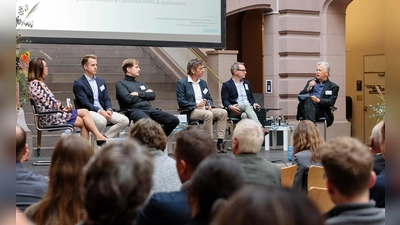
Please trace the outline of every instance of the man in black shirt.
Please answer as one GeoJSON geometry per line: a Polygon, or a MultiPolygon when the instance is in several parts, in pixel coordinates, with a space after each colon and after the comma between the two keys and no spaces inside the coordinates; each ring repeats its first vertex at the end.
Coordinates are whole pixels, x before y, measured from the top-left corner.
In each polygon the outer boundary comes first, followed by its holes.
{"type": "Polygon", "coordinates": [[[129,109],[127,115],[131,120],[136,121],[142,118],[150,118],[156,121],[161,124],[164,131],[167,137],[179,123],[179,119],[173,115],[152,107],[150,101],[155,100],[156,96],[153,90],[148,87],[145,83],[137,81],[135,78],[139,76],[140,70],[139,63],[136,59],[128,58],[123,61],[122,65],[122,69],[125,74],[125,78],[121,80],[116,83],[116,97],[121,109],[129,109]]]}

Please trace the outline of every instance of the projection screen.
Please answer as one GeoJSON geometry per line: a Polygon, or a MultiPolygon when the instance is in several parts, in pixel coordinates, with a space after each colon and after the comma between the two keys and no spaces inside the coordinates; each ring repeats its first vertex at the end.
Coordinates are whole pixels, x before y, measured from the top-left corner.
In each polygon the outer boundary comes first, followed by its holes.
{"type": "Polygon", "coordinates": [[[37,3],[36,7],[26,20],[33,22],[33,27],[21,27],[18,33],[35,43],[87,44],[112,45],[136,45],[157,46],[225,48],[225,38],[226,0],[42,0],[38,1],[32,0],[17,0],[17,8],[26,4],[31,8],[37,3]]]}

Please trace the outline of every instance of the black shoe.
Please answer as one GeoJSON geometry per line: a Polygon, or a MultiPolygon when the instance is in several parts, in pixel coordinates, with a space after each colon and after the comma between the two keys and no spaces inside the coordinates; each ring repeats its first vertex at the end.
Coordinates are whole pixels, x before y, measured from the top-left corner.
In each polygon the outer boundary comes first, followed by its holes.
{"type": "Polygon", "coordinates": [[[106,144],[106,140],[96,140],[97,146],[101,146],[105,144],[106,144]]]}
{"type": "Polygon", "coordinates": [[[227,153],[227,150],[226,152],[225,147],[223,143],[217,143],[217,152],[220,153],[227,153]]]}

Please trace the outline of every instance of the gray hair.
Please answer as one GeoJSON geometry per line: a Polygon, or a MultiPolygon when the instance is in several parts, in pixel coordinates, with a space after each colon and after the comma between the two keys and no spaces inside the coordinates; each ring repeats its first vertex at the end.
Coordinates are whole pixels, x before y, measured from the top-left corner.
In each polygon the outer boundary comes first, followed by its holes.
{"type": "Polygon", "coordinates": [[[234,62],[232,65],[230,70],[232,75],[234,74],[234,70],[238,70],[240,65],[244,65],[244,63],[242,62],[234,62]]]}
{"type": "Polygon", "coordinates": [[[318,66],[323,66],[325,71],[329,72],[328,73],[328,78],[330,75],[330,67],[329,63],[325,61],[320,61],[322,62],[318,62],[317,65],[318,66]]]}
{"type": "Polygon", "coordinates": [[[233,136],[232,139],[236,138],[238,141],[238,148],[240,153],[257,153],[260,151],[264,137],[262,129],[259,124],[254,121],[255,120],[247,119],[241,119],[237,124],[233,132],[233,136]]]}

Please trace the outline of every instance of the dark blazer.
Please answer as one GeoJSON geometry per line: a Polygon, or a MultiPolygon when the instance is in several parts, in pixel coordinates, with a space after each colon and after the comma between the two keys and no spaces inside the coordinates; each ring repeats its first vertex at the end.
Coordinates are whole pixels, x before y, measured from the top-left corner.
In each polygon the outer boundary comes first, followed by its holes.
{"type": "MultiPolygon", "coordinates": [[[[188,82],[188,77],[185,77],[178,81],[176,85],[176,91],[177,101],[180,109],[181,108],[187,108],[194,109],[196,105],[195,95],[194,90],[192,85],[193,84],[188,82]]],[[[210,94],[210,91],[207,86],[207,82],[201,79],[200,80],[200,88],[202,93],[203,99],[207,99],[209,102],[210,106],[213,106],[213,101],[210,94]]]]}
{"type": "MultiPolygon", "coordinates": [[[[327,125],[328,127],[333,123],[334,117],[330,107],[334,107],[336,100],[338,96],[339,88],[339,86],[327,79],[325,82],[325,84],[320,97],[320,101],[321,102],[316,105],[323,111],[324,116],[326,119],[327,125]],[[332,91],[332,95],[326,95],[326,91],[332,91]]],[[[307,94],[307,88],[309,85],[309,83],[316,79],[312,79],[307,82],[307,83],[302,91],[300,91],[300,94],[307,94]]],[[[298,107],[297,118],[298,121],[299,119],[299,115],[301,115],[300,108],[302,107],[298,107]]],[[[303,100],[302,102],[301,100],[299,104],[302,104],[303,100]]]]}
{"type": "MultiPolygon", "coordinates": [[[[223,83],[221,91],[221,96],[224,107],[228,108],[229,106],[230,105],[237,104],[236,99],[237,101],[238,95],[238,94],[236,86],[233,80],[234,79],[229,79],[229,80],[223,83]]],[[[245,80],[243,80],[244,85],[245,87],[247,98],[250,104],[251,105],[252,105],[256,102],[253,96],[251,85],[249,81],[245,80]],[[248,87],[246,90],[246,86],[248,87]]]]}
{"type": "Polygon", "coordinates": [[[188,191],[179,191],[177,192],[172,192],[156,193],[151,196],[149,201],[145,207],[139,212],[136,218],[136,225],[183,225],[191,221],[191,209],[189,204],[188,195],[188,191]]]}
{"type": "MultiPolygon", "coordinates": [[[[99,108],[94,106],[94,101],[93,92],[91,87],[85,76],[83,75],[82,77],[74,81],[73,88],[73,93],[75,94],[76,104],[75,108],[79,109],[80,108],[85,108],[89,110],[89,111],[93,111],[98,112],[99,108]]],[[[99,101],[103,109],[106,110],[111,109],[112,111],[112,106],[105,81],[102,79],[97,77],[95,78],[98,88],[98,95],[99,101]]]]}

